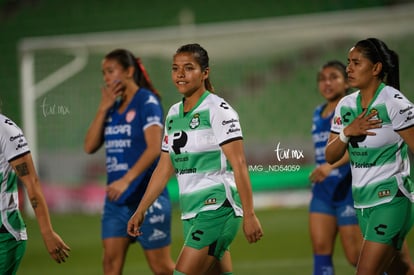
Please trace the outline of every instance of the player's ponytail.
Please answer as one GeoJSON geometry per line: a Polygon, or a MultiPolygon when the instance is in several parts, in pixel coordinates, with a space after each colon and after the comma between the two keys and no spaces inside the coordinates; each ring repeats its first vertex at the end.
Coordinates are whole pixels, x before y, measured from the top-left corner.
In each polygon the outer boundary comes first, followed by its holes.
{"type": "Polygon", "coordinates": [[[136,81],[137,81],[137,83],[140,87],[144,87],[150,90],[151,91],[160,99],[161,97],[159,93],[154,87],[150,78],[140,58],[135,58],[137,67],[136,70],[139,77],[136,81]]]}
{"type": "Polygon", "coordinates": [[[161,98],[159,93],[154,87],[145,68],[140,59],[135,57],[131,52],[125,49],[115,49],[109,53],[104,57],[107,59],[112,59],[117,61],[124,69],[128,69],[129,67],[133,67],[134,71],[133,78],[135,82],[139,87],[143,87],[149,90],[155,94],[159,99],[161,98]]]}

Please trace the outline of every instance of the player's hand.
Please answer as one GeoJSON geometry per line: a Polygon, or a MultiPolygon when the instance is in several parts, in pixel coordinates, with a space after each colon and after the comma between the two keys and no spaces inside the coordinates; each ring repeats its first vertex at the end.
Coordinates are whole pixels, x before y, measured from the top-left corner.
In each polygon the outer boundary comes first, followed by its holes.
{"type": "Polygon", "coordinates": [[[109,200],[114,201],[119,199],[119,198],[129,186],[129,182],[123,178],[120,179],[115,181],[109,184],[106,188],[107,195],[109,200]]]}
{"type": "Polygon", "coordinates": [[[130,236],[135,237],[142,235],[142,233],[140,230],[142,224],[144,220],[145,213],[142,213],[137,210],[128,222],[127,228],[127,232],[130,236]]]}
{"type": "Polygon", "coordinates": [[[61,238],[56,232],[53,231],[49,234],[47,234],[43,236],[44,241],[49,254],[57,263],[62,263],[66,261],[66,260],[69,256],[70,247],[67,245],[65,243],[61,238]]]}
{"type": "Polygon", "coordinates": [[[332,167],[330,164],[326,163],[323,164],[315,168],[311,173],[309,177],[310,181],[314,183],[318,183],[323,181],[331,172],[332,171],[332,167]]]}
{"type": "Polygon", "coordinates": [[[254,243],[260,240],[263,236],[263,231],[260,222],[255,214],[252,214],[244,216],[243,221],[243,230],[246,238],[249,243],[254,243]]]}
{"type": "Polygon", "coordinates": [[[376,111],[371,112],[370,114],[366,115],[367,111],[367,109],[366,109],[351,122],[348,126],[344,128],[344,134],[349,137],[352,136],[376,135],[376,133],[368,130],[370,130],[380,128],[382,127],[382,120],[378,118],[378,112],[376,111]]]}
{"type": "Polygon", "coordinates": [[[125,88],[123,84],[119,81],[115,81],[112,83],[104,85],[101,89],[101,97],[100,108],[104,110],[109,110],[114,104],[118,97],[122,96],[125,90],[125,88]]]}

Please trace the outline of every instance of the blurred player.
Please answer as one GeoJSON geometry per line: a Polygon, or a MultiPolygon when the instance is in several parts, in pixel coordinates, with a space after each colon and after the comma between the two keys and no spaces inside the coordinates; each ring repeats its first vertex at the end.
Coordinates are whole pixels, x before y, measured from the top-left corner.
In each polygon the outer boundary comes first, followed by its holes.
{"type": "Polygon", "coordinates": [[[18,179],[24,184],[35,215],[39,225],[41,234],[47,250],[52,258],[58,263],[62,263],[68,258],[70,249],[61,238],[53,229],[50,218],[48,209],[34,165],[29,148],[28,144],[21,129],[11,120],[0,113],[0,165],[1,193],[0,212],[1,217],[0,224],[0,274],[16,274],[17,270],[26,250],[27,233],[26,228],[19,210],[18,189],[18,179]]]}
{"type": "Polygon", "coordinates": [[[336,238],[339,233],[344,253],[350,264],[356,266],[358,259],[362,238],[353,204],[351,185],[351,174],[348,155],[347,154],[340,160],[332,165],[325,161],[325,149],[329,135],[335,108],[340,99],[346,95],[349,88],[347,81],[346,69],[345,65],[338,61],[330,61],[323,65],[317,76],[318,90],[326,102],[316,108],[313,115],[312,135],[315,148],[315,157],[317,166],[312,172],[310,176],[312,183],[312,197],[309,210],[309,227],[313,250],[314,266],[312,275],[334,275],[334,268],[332,259],[336,238]]]}
{"type": "Polygon", "coordinates": [[[144,250],[147,261],[154,274],[172,274],[174,267],[174,263],[170,255],[171,206],[167,189],[164,188],[157,199],[148,209],[146,222],[142,228],[146,235],[136,238],[131,238],[127,233],[127,222],[134,212],[143,195],[159,157],[161,145],[163,126],[163,113],[158,94],[152,86],[145,69],[139,60],[130,52],[124,49],[117,49],[107,54],[102,63],[103,77],[106,85],[101,90],[101,99],[97,113],[86,135],[84,148],[87,153],[94,153],[104,144],[106,151],[107,187],[102,223],[102,236],[104,252],[103,263],[104,275],[115,275],[122,274],[123,267],[129,245],[134,242],[139,242],[144,250]]]}

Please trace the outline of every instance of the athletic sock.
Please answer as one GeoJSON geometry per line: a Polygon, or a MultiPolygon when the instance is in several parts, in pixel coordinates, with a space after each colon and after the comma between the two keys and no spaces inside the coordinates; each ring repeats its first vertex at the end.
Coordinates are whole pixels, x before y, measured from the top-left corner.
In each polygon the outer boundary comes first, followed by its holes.
{"type": "Polygon", "coordinates": [[[334,270],[332,260],[332,256],[330,255],[314,255],[314,268],[313,275],[334,275],[334,270]]]}

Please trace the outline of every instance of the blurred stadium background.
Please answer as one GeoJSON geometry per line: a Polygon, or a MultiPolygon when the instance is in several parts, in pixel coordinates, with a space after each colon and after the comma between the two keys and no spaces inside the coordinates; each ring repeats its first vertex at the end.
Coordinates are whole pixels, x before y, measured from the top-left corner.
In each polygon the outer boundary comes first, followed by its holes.
{"type": "MultiPolygon", "coordinates": [[[[70,239],[76,248],[86,250],[83,257],[78,254],[68,274],[100,274],[99,216],[105,179],[104,150],[92,156],[84,155],[82,147],[84,135],[98,104],[102,82],[100,63],[104,54],[113,48],[126,47],[142,58],[156,87],[162,93],[165,110],[180,99],[170,81],[170,65],[172,54],[182,43],[199,42],[209,51],[212,70],[212,81],[218,94],[224,97],[238,110],[243,128],[256,205],[263,209],[268,238],[257,258],[250,260],[251,254],[239,255],[237,274],[264,274],[268,270],[294,274],[310,273],[311,255],[307,233],[306,205],[309,197],[309,184],[307,177],[313,166],[313,155],[310,131],[312,111],[321,101],[316,84],[316,72],[327,59],[338,59],[346,63],[347,51],[357,40],[372,36],[383,39],[400,54],[401,88],[408,97],[414,101],[414,80],[412,76],[414,31],[414,5],[411,1],[385,0],[347,1],[343,0],[275,1],[271,0],[251,1],[220,1],[171,3],[165,0],[144,1],[76,0],[71,1],[51,0],[0,0],[0,84],[0,107],[4,113],[22,125],[36,156],[36,163],[57,228],[80,239],[70,239]],[[72,74],[61,73],[67,64],[78,65],[79,70],[72,74]],[[287,212],[275,213],[275,206],[300,206],[297,210],[288,208],[287,212]],[[288,249],[289,243],[281,244],[281,237],[291,233],[290,241],[298,245],[288,249]],[[278,148],[290,153],[287,159],[279,160],[275,151],[278,148]],[[88,262],[84,259],[96,254],[94,260],[88,262]],[[286,167],[292,171],[280,171],[280,167],[286,167]],[[304,242],[307,248],[299,252],[300,248],[304,242]],[[93,246],[96,251],[92,254],[88,247],[93,246]],[[82,231],[94,227],[89,234],[82,231]],[[291,267],[299,264],[299,272],[291,267]],[[84,240],[96,239],[93,244],[84,240]]],[[[54,274],[62,270],[45,272],[44,266],[36,268],[41,260],[47,257],[41,245],[31,244],[20,274],[54,274]]],[[[126,274],[141,270],[146,275],[145,263],[132,260],[126,274]]],[[[350,274],[351,271],[338,250],[339,274],[350,274]]],[[[177,196],[176,183],[172,180],[169,187],[174,200],[177,196]]],[[[235,245],[242,247],[246,245],[241,235],[235,245]]],[[[180,224],[175,222],[176,235],[180,236],[180,224]]],[[[32,235],[39,236],[35,228],[32,235]]]]}

